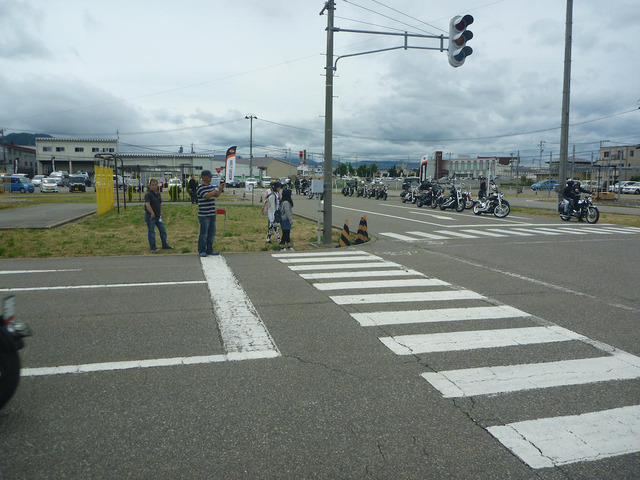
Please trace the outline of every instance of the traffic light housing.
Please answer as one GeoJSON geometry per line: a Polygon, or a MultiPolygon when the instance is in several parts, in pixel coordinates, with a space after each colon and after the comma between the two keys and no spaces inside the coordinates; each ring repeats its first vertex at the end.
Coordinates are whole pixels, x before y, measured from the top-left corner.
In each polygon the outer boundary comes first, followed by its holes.
{"type": "Polygon", "coordinates": [[[474,19],[472,15],[467,14],[463,16],[456,16],[452,18],[450,22],[449,37],[448,52],[449,62],[452,67],[458,67],[464,64],[466,58],[473,53],[473,49],[465,44],[473,38],[473,33],[466,28],[473,23],[474,19]]]}

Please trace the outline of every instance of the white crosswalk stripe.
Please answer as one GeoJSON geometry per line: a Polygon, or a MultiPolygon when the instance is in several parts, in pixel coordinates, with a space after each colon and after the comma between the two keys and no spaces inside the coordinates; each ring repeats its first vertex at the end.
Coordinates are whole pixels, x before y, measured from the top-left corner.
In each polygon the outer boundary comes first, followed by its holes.
{"type": "MultiPolygon", "coordinates": [[[[620,382],[640,379],[640,358],[538,318],[511,306],[499,305],[482,295],[450,284],[370,254],[341,251],[314,254],[306,257],[296,253],[273,256],[321,291],[354,290],[353,294],[328,296],[332,301],[347,308],[377,306],[378,311],[349,313],[363,327],[393,327],[394,335],[380,337],[382,344],[397,355],[451,355],[483,349],[519,348],[528,345],[556,344],[561,348],[581,342],[602,352],[600,356],[567,360],[476,367],[472,365],[457,369],[424,372],[420,376],[444,398],[504,395],[513,395],[518,392],[616,381],[620,382]],[[435,333],[414,333],[417,328],[425,328],[430,324],[451,325],[454,331],[435,333]],[[510,328],[490,328],[486,322],[516,322],[520,323],[510,328]],[[381,304],[406,303],[407,309],[384,309],[381,304]],[[401,329],[412,325],[414,330],[403,334],[401,329]],[[470,325],[469,330],[460,329],[460,325],[470,325]],[[482,321],[483,329],[473,326],[482,321]]],[[[640,452],[640,404],[562,417],[541,418],[486,427],[486,431],[533,469],[546,468],[640,452]]],[[[639,234],[640,229],[616,226],[546,227],[510,227],[485,229],[439,230],[434,233],[410,231],[406,235],[387,233],[387,237],[405,241],[446,240],[465,238],[548,235],[639,234]]]]}
{"type": "Polygon", "coordinates": [[[409,231],[401,233],[387,232],[381,232],[380,235],[386,237],[408,242],[414,242],[422,240],[437,240],[442,241],[460,239],[474,239],[486,237],[505,238],[511,236],[515,237],[552,236],[583,235],[612,235],[616,234],[631,235],[640,234],[640,228],[623,226],[607,225],[590,226],[581,225],[574,228],[569,226],[557,227],[545,227],[537,226],[528,228],[513,226],[498,228],[467,228],[463,229],[455,228],[448,230],[437,230],[433,232],[409,231]]]}

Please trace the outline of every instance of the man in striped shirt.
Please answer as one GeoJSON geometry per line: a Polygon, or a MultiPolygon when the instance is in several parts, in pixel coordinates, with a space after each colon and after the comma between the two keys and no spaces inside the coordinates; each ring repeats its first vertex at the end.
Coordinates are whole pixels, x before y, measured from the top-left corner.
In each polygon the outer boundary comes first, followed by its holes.
{"type": "Polygon", "coordinates": [[[198,242],[198,252],[201,258],[209,255],[219,255],[219,253],[213,251],[213,246],[216,230],[216,211],[215,198],[219,197],[224,189],[224,184],[222,181],[218,187],[211,184],[212,174],[210,170],[203,170],[201,174],[201,181],[196,190],[196,195],[198,199],[199,210],[198,213],[198,218],[200,225],[200,230],[198,242]]]}

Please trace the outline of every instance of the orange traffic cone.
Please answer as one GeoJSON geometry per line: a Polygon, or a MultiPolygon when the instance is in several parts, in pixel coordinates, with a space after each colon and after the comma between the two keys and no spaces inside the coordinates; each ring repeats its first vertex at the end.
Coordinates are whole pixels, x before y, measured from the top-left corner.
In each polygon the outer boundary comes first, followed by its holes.
{"type": "Polygon", "coordinates": [[[344,224],[339,242],[339,246],[342,247],[350,246],[349,231],[349,229],[348,220],[345,220],[345,224],[344,224]]]}

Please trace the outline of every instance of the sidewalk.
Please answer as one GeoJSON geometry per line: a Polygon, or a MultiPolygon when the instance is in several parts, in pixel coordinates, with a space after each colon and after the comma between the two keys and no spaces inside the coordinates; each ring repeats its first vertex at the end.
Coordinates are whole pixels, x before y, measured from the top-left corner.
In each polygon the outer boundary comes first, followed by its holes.
{"type": "Polygon", "coordinates": [[[30,229],[43,229],[56,227],[89,215],[96,213],[97,209],[95,203],[87,203],[85,204],[48,204],[0,210],[0,230],[5,229],[23,228],[30,229]]]}

